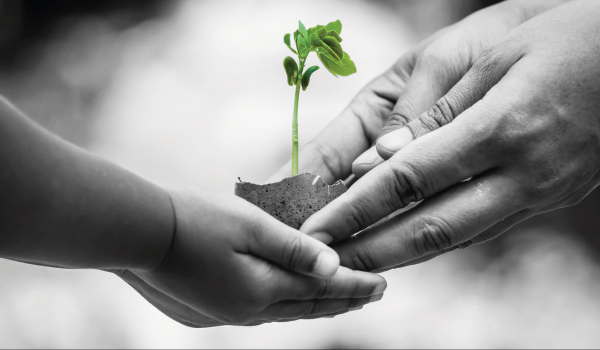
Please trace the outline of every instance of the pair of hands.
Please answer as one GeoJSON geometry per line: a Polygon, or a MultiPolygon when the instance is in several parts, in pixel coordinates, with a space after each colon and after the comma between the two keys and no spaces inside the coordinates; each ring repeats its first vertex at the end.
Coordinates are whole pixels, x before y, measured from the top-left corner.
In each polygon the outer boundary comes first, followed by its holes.
{"type": "MultiPolygon", "coordinates": [[[[539,213],[576,203],[598,185],[600,120],[595,109],[600,90],[600,64],[596,59],[600,50],[600,8],[592,1],[542,1],[534,2],[506,2],[481,11],[425,40],[401,58],[393,67],[359,93],[338,118],[301,151],[302,171],[320,174],[328,183],[355,174],[361,178],[348,192],[309,219],[300,230],[328,244],[332,244],[339,257],[325,245],[286,226],[241,199],[196,193],[172,193],[177,226],[170,252],[158,267],[144,270],[120,270],[115,272],[160,310],[183,324],[200,327],[234,324],[252,325],[268,322],[338,315],[381,298],[386,281],[378,275],[353,270],[379,271],[424,261],[450,250],[491,239],[522,220],[539,213]],[[405,207],[423,200],[419,206],[375,225],[371,225],[405,207]]],[[[289,164],[269,180],[276,181],[287,176],[289,164]]]]}
{"type": "MultiPolygon", "coordinates": [[[[347,177],[352,172],[360,178],[345,194],[306,221],[301,230],[332,246],[339,253],[342,265],[359,270],[380,271],[425,261],[449,251],[492,239],[519,222],[537,214],[578,203],[600,183],[600,115],[598,108],[600,81],[600,7],[595,1],[555,1],[521,2],[509,1],[480,11],[441,31],[412,49],[389,70],[359,93],[346,110],[301,151],[302,171],[320,174],[328,181],[347,177]],[[421,201],[415,208],[380,221],[401,209],[421,201]]],[[[269,181],[276,181],[282,176],[278,173],[269,181]]]]}
{"type": "Polygon", "coordinates": [[[159,265],[151,269],[133,269],[112,270],[158,309],[176,321],[191,327],[208,327],[224,325],[256,325],[269,322],[331,317],[357,309],[368,303],[380,300],[386,287],[385,279],[375,274],[339,267],[339,257],[333,250],[324,244],[287,226],[253,205],[238,197],[217,195],[206,189],[195,191],[172,191],[171,196],[175,214],[176,228],[169,252],[159,265]]]}

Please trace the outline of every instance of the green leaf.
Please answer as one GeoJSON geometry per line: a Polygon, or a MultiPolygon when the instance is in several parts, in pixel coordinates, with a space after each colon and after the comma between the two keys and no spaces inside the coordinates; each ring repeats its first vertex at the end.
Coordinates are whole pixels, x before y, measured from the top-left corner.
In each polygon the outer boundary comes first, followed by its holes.
{"type": "Polygon", "coordinates": [[[293,49],[290,44],[290,35],[289,33],[284,35],[284,42],[287,47],[293,52],[296,54],[297,54],[296,50],[293,49]]]}
{"type": "Polygon", "coordinates": [[[309,38],[308,32],[307,31],[305,27],[302,23],[303,22],[299,21],[299,29],[300,33],[304,36],[305,40],[308,40],[309,38]]]}
{"type": "Polygon", "coordinates": [[[292,57],[288,56],[284,58],[283,64],[287,77],[287,82],[289,86],[291,86],[295,84],[297,80],[298,70],[298,66],[296,62],[292,57]]]}
{"type": "Polygon", "coordinates": [[[336,52],[323,41],[321,41],[321,46],[317,48],[317,52],[321,53],[321,52],[329,54],[330,57],[340,63],[342,62],[342,58],[339,57],[336,52]]]}
{"type": "Polygon", "coordinates": [[[299,30],[297,30],[293,33],[294,38],[294,42],[296,45],[296,49],[298,46],[297,38],[300,36],[301,36],[299,30]]]}
{"type": "Polygon", "coordinates": [[[333,37],[340,43],[342,42],[342,38],[338,35],[338,33],[332,30],[326,33],[326,36],[329,36],[333,37]]]}
{"type": "Polygon", "coordinates": [[[313,33],[312,35],[311,33],[310,40],[311,46],[316,47],[321,47],[323,44],[322,40],[319,37],[317,33],[313,33]]]}
{"type": "Polygon", "coordinates": [[[299,55],[302,57],[306,57],[308,54],[309,50],[309,46],[307,42],[303,36],[302,35],[298,37],[297,44],[299,55]]]}
{"type": "Polygon", "coordinates": [[[312,66],[305,71],[302,77],[302,83],[301,81],[303,91],[305,91],[307,88],[309,84],[311,75],[317,70],[320,68],[317,66],[312,66]]]}
{"type": "Polygon", "coordinates": [[[309,37],[314,33],[318,31],[319,29],[324,28],[326,27],[322,25],[318,25],[314,27],[308,29],[308,33],[309,37]]]}
{"type": "Polygon", "coordinates": [[[346,52],[344,52],[344,57],[341,63],[337,61],[326,51],[319,51],[317,54],[319,58],[325,67],[335,76],[339,75],[342,76],[347,76],[357,72],[356,67],[354,63],[346,52]]]}
{"type": "Polygon", "coordinates": [[[338,61],[342,61],[344,53],[340,44],[335,38],[328,36],[326,36],[322,41],[334,51],[334,53],[341,59],[338,61]]]}
{"type": "Polygon", "coordinates": [[[320,29],[316,32],[321,40],[327,35],[327,30],[324,28],[322,28],[320,29]]]}
{"type": "Polygon", "coordinates": [[[341,35],[342,27],[342,23],[338,20],[334,21],[336,22],[331,22],[328,24],[326,26],[327,31],[332,31],[330,30],[336,31],[338,35],[341,35]]]}
{"type": "Polygon", "coordinates": [[[337,77],[338,75],[335,73],[336,69],[336,64],[334,59],[325,56],[329,56],[328,55],[326,51],[324,52],[317,52],[317,55],[319,59],[328,71],[337,77]]]}

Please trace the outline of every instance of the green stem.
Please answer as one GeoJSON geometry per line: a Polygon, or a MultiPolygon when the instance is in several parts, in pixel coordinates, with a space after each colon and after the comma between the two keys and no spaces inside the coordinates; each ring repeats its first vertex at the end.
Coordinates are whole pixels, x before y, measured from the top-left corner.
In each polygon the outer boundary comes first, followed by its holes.
{"type": "Polygon", "coordinates": [[[300,62],[298,74],[295,94],[294,107],[293,119],[292,142],[292,176],[298,175],[298,105],[299,101],[300,89],[302,82],[302,75],[304,64],[304,60],[300,58],[300,62]]]}

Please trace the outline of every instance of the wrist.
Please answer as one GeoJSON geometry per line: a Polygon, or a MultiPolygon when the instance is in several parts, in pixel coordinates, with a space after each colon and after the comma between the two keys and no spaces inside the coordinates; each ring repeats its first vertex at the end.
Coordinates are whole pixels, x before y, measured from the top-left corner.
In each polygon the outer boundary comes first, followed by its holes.
{"type": "Polygon", "coordinates": [[[171,220],[170,230],[165,231],[165,234],[162,235],[154,255],[149,261],[150,270],[159,267],[166,260],[168,256],[171,251],[175,237],[177,228],[177,218],[173,195],[169,190],[163,190],[166,194],[170,206],[171,220]]]}
{"type": "Polygon", "coordinates": [[[155,193],[144,194],[152,199],[146,197],[145,210],[139,212],[142,217],[138,219],[140,224],[135,231],[131,231],[123,243],[131,247],[128,251],[122,250],[118,259],[122,262],[118,267],[137,270],[151,270],[161,265],[169,253],[175,236],[176,224],[175,210],[172,195],[168,190],[157,187],[155,193]]]}

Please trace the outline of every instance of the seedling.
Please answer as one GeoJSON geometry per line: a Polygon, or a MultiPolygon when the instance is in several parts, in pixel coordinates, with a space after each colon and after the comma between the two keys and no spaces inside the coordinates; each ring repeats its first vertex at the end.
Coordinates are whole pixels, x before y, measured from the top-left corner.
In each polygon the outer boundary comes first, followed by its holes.
{"type": "Polygon", "coordinates": [[[288,56],[284,59],[283,64],[287,77],[287,82],[289,86],[296,85],[295,94],[293,118],[292,149],[292,176],[298,175],[298,106],[300,91],[300,86],[304,92],[309,85],[310,79],[312,74],[320,68],[317,66],[312,66],[304,71],[304,66],[308,55],[312,52],[316,52],[317,56],[326,69],[335,76],[347,76],[356,72],[356,68],[354,63],[348,54],[342,50],[341,44],[342,40],[341,36],[342,26],[341,22],[338,20],[325,25],[318,25],[307,30],[303,24],[299,20],[299,29],[294,32],[293,36],[296,49],[292,48],[290,43],[291,35],[286,33],[284,37],[284,42],[291,51],[296,54],[298,58],[298,62],[293,58],[288,56]]]}
{"type": "Polygon", "coordinates": [[[332,185],[326,184],[320,176],[306,173],[298,176],[298,105],[300,89],[306,90],[309,84],[311,76],[320,67],[314,66],[304,70],[306,59],[310,52],[315,52],[325,67],[335,76],[347,76],[356,72],[355,64],[347,53],[343,51],[340,44],[342,40],[340,36],[342,28],[340,20],[330,23],[325,26],[319,25],[308,29],[299,21],[299,29],[292,33],[296,49],[290,45],[291,34],[284,35],[284,42],[289,49],[297,55],[298,61],[291,57],[286,57],[283,62],[287,77],[287,81],[290,86],[296,85],[293,118],[292,149],[292,177],[271,184],[259,185],[241,181],[235,184],[235,194],[260,208],[289,226],[299,229],[306,219],[345,192],[347,188],[340,179],[332,185]]]}

